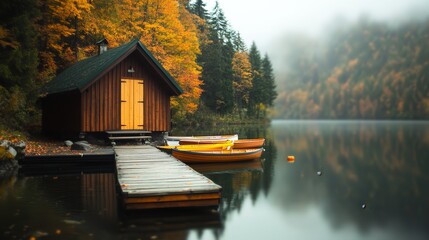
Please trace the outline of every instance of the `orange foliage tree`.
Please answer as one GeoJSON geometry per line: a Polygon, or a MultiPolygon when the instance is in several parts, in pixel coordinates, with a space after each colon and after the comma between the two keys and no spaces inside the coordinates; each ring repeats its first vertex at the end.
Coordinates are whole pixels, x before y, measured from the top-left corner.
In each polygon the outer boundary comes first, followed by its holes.
{"type": "Polygon", "coordinates": [[[147,21],[144,34],[141,38],[143,42],[163,64],[166,69],[175,77],[185,92],[177,99],[172,99],[172,106],[180,117],[189,112],[194,112],[198,106],[198,100],[202,91],[200,87],[201,83],[199,76],[201,71],[196,61],[197,54],[199,53],[199,46],[196,27],[193,23],[190,13],[185,9],[184,5],[172,0],[152,0],[144,7],[146,10],[145,20],[147,21]]]}
{"type": "Polygon", "coordinates": [[[183,117],[188,113],[196,111],[198,104],[198,100],[202,91],[200,86],[202,83],[199,78],[201,70],[196,62],[197,54],[199,54],[199,46],[196,27],[192,20],[191,14],[186,10],[185,5],[188,1],[160,0],[147,0],[143,1],[121,0],[113,0],[113,4],[109,1],[103,0],[94,2],[94,18],[100,34],[106,37],[111,45],[116,46],[124,43],[135,37],[139,37],[142,42],[178,82],[184,91],[180,97],[172,99],[171,104],[174,111],[177,117],[183,117]]]}

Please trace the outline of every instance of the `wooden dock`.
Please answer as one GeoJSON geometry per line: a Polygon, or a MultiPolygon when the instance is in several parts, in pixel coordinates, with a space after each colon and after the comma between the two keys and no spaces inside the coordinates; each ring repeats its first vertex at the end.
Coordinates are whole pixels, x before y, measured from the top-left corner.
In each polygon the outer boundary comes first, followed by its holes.
{"type": "Polygon", "coordinates": [[[221,187],[180,161],[169,155],[151,146],[139,145],[141,146],[114,146],[116,161],[117,175],[124,201],[125,209],[147,209],[177,207],[188,207],[219,206],[221,195],[221,187]]]}

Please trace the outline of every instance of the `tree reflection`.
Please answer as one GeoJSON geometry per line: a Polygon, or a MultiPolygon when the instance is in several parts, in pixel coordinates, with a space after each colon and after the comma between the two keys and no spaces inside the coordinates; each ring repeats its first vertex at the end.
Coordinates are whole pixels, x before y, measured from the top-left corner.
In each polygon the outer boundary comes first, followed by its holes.
{"type": "Polygon", "coordinates": [[[276,165],[276,183],[283,183],[282,187],[273,188],[272,200],[287,211],[295,211],[313,205],[320,206],[333,225],[339,227],[345,224],[352,223],[365,230],[374,225],[397,224],[405,228],[427,231],[429,207],[429,196],[427,188],[429,164],[427,160],[429,153],[429,123],[421,122],[413,122],[367,121],[329,122],[306,121],[302,122],[290,122],[273,126],[275,134],[275,142],[279,151],[278,158],[286,158],[288,154],[294,153],[298,159],[292,166],[285,161],[276,165]],[[317,171],[322,171],[322,176],[317,176],[317,171]],[[366,208],[361,208],[362,204],[366,204],[366,208]]]}
{"type": "MultiPolygon", "coordinates": [[[[208,135],[225,134],[238,133],[240,139],[249,138],[258,138],[262,137],[266,139],[264,147],[265,150],[262,156],[262,171],[245,169],[241,171],[228,172],[212,174],[206,174],[210,179],[221,186],[222,186],[222,199],[219,210],[221,221],[223,223],[227,222],[228,216],[236,211],[240,212],[243,206],[244,200],[250,197],[254,205],[261,196],[267,196],[269,193],[271,188],[276,155],[276,147],[273,140],[273,134],[270,128],[265,125],[239,126],[226,126],[217,128],[215,133],[213,130],[206,130],[198,129],[197,132],[184,132],[185,135],[208,135]]],[[[224,230],[222,225],[222,228],[214,229],[213,234],[218,237],[222,236],[224,230]]]]}

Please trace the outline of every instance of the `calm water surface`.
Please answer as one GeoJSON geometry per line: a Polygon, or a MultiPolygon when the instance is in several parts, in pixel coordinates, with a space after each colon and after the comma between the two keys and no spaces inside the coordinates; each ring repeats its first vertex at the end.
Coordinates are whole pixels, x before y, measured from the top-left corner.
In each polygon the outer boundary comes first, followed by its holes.
{"type": "Polygon", "coordinates": [[[172,134],[223,134],[236,132],[243,138],[265,137],[267,141],[262,160],[235,165],[194,165],[193,167],[223,187],[223,199],[218,211],[208,209],[123,212],[116,197],[115,176],[109,172],[60,175],[46,174],[37,176],[23,169],[17,178],[0,180],[0,239],[28,239],[32,236],[41,239],[283,239],[429,239],[429,122],[405,121],[274,121],[267,127],[232,127],[225,129],[198,130],[193,129],[178,131],[172,134]],[[295,155],[294,164],[287,161],[287,155],[295,155]]]}

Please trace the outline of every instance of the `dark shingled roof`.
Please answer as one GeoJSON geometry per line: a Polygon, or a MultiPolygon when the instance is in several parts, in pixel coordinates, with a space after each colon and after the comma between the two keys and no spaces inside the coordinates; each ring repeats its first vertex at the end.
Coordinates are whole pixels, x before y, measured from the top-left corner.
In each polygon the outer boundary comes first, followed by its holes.
{"type": "Polygon", "coordinates": [[[99,55],[88,58],[78,62],[68,68],[58,75],[51,81],[46,84],[42,89],[42,93],[50,94],[64,92],[78,89],[80,91],[87,87],[90,83],[120,58],[124,58],[133,52],[138,47],[140,47],[143,53],[160,71],[163,79],[165,79],[174,92],[178,94],[184,93],[183,91],[176,81],[162,66],[138,39],[134,39],[128,43],[107,51],[99,55]]]}

